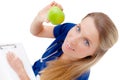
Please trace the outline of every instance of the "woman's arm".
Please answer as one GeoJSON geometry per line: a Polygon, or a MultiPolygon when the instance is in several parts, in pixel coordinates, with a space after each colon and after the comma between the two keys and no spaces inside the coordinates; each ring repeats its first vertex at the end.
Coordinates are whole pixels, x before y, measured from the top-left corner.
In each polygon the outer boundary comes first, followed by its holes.
{"type": "Polygon", "coordinates": [[[12,68],[17,74],[19,76],[20,80],[30,80],[30,79],[26,72],[24,68],[24,66],[22,62],[18,57],[13,54],[15,53],[9,52],[7,54],[7,60],[9,64],[12,68]]]}
{"type": "Polygon", "coordinates": [[[49,22],[47,19],[47,14],[49,9],[53,6],[57,6],[62,9],[61,5],[57,3],[54,1],[48,5],[41,10],[35,18],[32,23],[31,26],[30,30],[31,32],[34,36],[43,37],[53,38],[54,37],[53,33],[54,25],[44,25],[43,22],[49,22]]]}

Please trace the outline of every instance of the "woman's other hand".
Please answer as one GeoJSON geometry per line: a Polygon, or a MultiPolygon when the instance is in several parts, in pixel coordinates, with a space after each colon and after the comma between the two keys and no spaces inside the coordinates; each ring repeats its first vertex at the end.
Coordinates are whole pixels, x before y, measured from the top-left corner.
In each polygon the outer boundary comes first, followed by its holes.
{"type": "Polygon", "coordinates": [[[24,68],[24,66],[22,62],[19,57],[17,57],[14,53],[10,52],[8,52],[7,55],[7,60],[9,64],[12,68],[17,74],[19,76],[20,80],[30,80],[24,68]]]}

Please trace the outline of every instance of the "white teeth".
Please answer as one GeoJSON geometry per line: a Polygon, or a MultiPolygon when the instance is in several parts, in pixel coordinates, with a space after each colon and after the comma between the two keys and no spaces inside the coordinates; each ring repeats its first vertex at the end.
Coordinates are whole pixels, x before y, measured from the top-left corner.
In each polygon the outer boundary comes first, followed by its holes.
{"type": "Polygon", "coordinates": [[[74,50],[69,43],[67,43],[68,47],[73,50],[74,50]]]}

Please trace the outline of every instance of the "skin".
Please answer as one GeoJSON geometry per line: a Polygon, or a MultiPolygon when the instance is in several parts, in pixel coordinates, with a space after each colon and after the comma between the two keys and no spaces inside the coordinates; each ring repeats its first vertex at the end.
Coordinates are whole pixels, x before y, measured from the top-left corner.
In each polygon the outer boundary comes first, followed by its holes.
{"type": "Polygon", "coordinates": [[[17,74],[19,76],[20,80],[30,80],[30,79],[26,72],[23,64],[21,60],[20,61],[20,57],[19,59],[16,55],[13,54],[15,53],[9,52],[7,54],[7,60],[9,64],[12,68],[17,74]]]}
{"type": "Polygon", "coordinates": [[[87,56],[89,56],[93,55],[93,54],[99,45],[99,35],[97,30],[94,24],[94,20],[90,17],[85,18],[80,24],[78,24],[69,31],[65,40],[63,44],[62,49],[64,53],[61,57],[61,59],[67,60],[69,61],[73,61],[83,58],[87,56]]]}
{"type": "MultiPolygon", "coordinates": [[[[90,55],[94,55],[93,54],[97,48],[99,44],[99,35],[97,30],[94,24],[94,22],[92,18],[90,17],[88,17],[83,20],[82,20],[80,24],[78,24],[69,31],[67,36],[63,44],[62,49],[64,53],[63,54],[59,59],[69,61],[67,62],[71,61],[74,61],[90,55]]],[[[55,38],[54,37],[53,32],[54,26],[52,25],[48,26],[50,25],[43,25],[43,22],[50,22],[47,19],[47,13],[49,9],[53,6],[57,6],[62,10],[63,10],[62,6],[59,4],[53,1],[53,2],[42,9],[35,18],[32,24],[31,23],[31,28],[30,30],[33,35],[39,37],[55,38]]],[[[14,53],[10,52],[8,52],[7,57],[7,59],[10,65],[16,73],[17,73],[21,80],[30,80],[26,72],[25,71],[24,66],[21,61],[20,59],[15,57],[14,53]],[[16,65],[14,64],[15,62],[16,64],[16,65]],[[17,65],[18,64],[20,65],[17,65]]]]}
{"type": "MultiPolygon", "coordinates": [[[[51,26],[45,25],[43,25],[43,22],[49,22],[47,19],[47,13],[49,9],[53,6],[57,6],[58,7],[62,10],[63,10],[62,6],[54,1],[52,2],[42,9],[35,18],[32,24],[31,25],[31,29],[30,30],[33,35],[39,37],[41,37],[54,38],[53,31],[54,26],[50,25],[51,26]]],[[[12,68],[18,75],[20,79],[21,80],[30,80],[30,79],[26,72],[23,64],[21,60],[17,57],[15,55],[13,52],[8,52],[7,55],[7,60],[10,65],[12,68]]]]}

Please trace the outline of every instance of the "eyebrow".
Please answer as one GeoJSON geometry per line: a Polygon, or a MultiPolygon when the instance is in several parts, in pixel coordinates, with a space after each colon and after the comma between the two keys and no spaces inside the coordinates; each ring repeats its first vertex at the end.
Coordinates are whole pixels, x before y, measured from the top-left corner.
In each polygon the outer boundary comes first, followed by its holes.
{"type": "MultiPolygon", "coordinates": [[[[84,37],[85,40],[86,38],[89,42],[90,46],[93,45],[92,42],[92,40],[87,37],[84,37]]],[[[76,25],[78,25],[78,28],[79,26],[82,32],[81,24],[80,23],[76,25]]]]}

